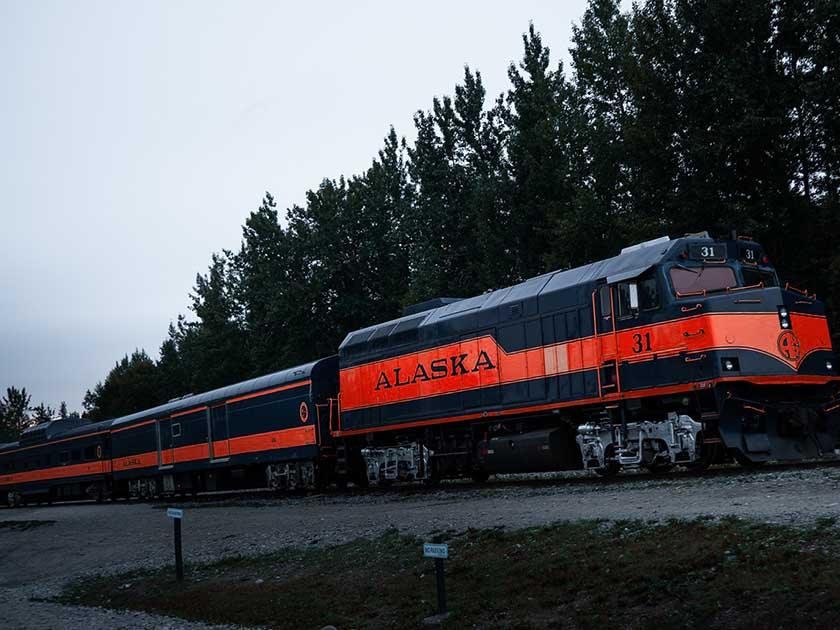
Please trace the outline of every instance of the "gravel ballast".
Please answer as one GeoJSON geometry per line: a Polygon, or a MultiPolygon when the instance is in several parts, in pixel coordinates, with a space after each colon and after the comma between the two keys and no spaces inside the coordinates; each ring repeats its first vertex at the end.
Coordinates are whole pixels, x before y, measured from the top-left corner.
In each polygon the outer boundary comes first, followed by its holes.
{"type": "MultiPolygon", "coordinates": [[[[184,554],[187,562],[211,561],[229,556],[259,554],[290,546],[331,545],[362,537],[376,536],[393,527],[403,533],[422,536],[435,531],[501,527],[512,529],[582,519],[637,519],[662,521],[672,518],[736,516],[766,522],[806,525],[824,516],[840,517],[840,467],[801,469],[769,468],[754,472],[742,471],[704,476],[681,474],[660,478],[642,475],[608,483],[578,475],[519,478],[482,486],[467,484],[445,484],[434,490],[398,489],[347,495],[333,494],[280,498],[260,497],[177,503],[184,508],[184,554]]],[[[0,510],[0,628],[203,628],[207,626],[138,613],[69,607],[42,600],[58,594],[67,582],[84,576],[172,564],[172,525],[160,504],[118,502],[101,504],[86,503],[0,510]]]]}

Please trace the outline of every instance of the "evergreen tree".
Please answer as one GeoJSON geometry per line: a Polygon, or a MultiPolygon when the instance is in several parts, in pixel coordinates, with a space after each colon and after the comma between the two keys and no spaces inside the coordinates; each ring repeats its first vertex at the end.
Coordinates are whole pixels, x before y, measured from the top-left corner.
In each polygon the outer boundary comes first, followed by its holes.
{"type": "Polygon", "coordinates": [[[36,424],[53,420],[55,415],[55,410],[41,402],[39,405],[32,409],[32,419],[36,424]]]}
{"type": "Polygon", "coordinates": [[[189,375],[189,387],[191,392],[201,392],[230,384],[248,377],[251,373],[249,358],[248,340],[244,330],[242,308],[235,298],[237,291],[234,275],[231,270],[230,255],[226,253],[212,255],[212,262],[206,275],[197,274],[196,284],[190,297],[192,303],[190,307],[197,317],[196,321],[179,320],[177,345],[183,364],[189,375]]]}
{"type": "Polygon", "coordinates": [[[158,389],[158,377],[154,361],[142,350],[135,350],[130,356],[126,355],[119,361],[102,382],[97,383],[93,390],[87,390],[83,403],[86,417],[95,421],[115,418],[153,407],[162,402],[158,389]]]}
{"type": "Polygon", "coordinates": [[[10,442],[18,439],[22,431],[33,424],[28,412],[31,399],[25,388],[8,387],[6,391],[6,395],[0,399],[0,443],[10,442]]]}
{"type": "Polygon", "coordinates": [[[574,170],[576,117],[571,89],[564,76],[562,63],[552,70],[549,49],[543,45],[541,36],[531,23],[528,33],[523,35],[524,55],[519,65],[511,64],[507,72],[513,87],[506,96],[507,108],[501,110],[508,128],[507,149],[510,163],[511,187],[509,234],[516,265],[516,277],[527,278],[544,272],[547,260],[562,268],[571,264],[562,229],[551,228],[567,224],[572,217],[577,175],[574,170]]]}

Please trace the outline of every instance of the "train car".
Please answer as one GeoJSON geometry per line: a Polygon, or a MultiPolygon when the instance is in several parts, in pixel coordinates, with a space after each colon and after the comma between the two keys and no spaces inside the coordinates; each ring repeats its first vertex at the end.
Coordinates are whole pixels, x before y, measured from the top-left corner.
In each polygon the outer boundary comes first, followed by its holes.
{"type": "Polygon", "coordinates": [[[717,240],[703,234],[672,240],[666,237],[626,248],[614,258],[533,278],[514,286],[467,299],[430,302],[398,319],[350,333],[340,346],[340,413],[334,435],[339,441],[339,470],[350,478],[379,482],[467,473],[481,479],[491,473],[586,468],[610,475],[623,467],[667,468],[679,463],[702,466],[730,457],[747,464],[835,455],[838,439],[838,374],[823,305],[814,295],[782,284],[760,244],[741,238],[717,240]]]}
{"type": "Polygon", "coordinates": [[[337,357],[331,357],[198,395],[190,395],[163,405],[114,420],[111,426],[113,480],[116,495],[146,498],[162,494],[209,491],[241,487],[299,488],[316,486],[329,481],[336,457],[329,431],[330,414],[337,396],[337,357]]]}
{"type": "Polygon", "coordinates": [[[109,496],[111,491],[110,478],[111,467],[109,431],[110,421],[93,423],[78,419],[61,419],[42,423],[24,430],[19,441],[0,447],[0,490],[11,507],[33,501],[46,501],[91,498],[101,500],[109,496]]]}

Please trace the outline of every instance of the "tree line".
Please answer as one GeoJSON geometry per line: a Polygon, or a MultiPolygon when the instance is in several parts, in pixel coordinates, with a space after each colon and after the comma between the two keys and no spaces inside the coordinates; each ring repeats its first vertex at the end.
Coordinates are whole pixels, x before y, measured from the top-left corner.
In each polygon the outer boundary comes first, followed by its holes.
{"type": "Polygon", "coordinates": [[[479,70],[468,67],[452,94],[435,99],[414,117],[416,139],[409,143],[392,128],[367,171],[350,177],[327,178],[299,204],[280,212],[270,192],[245,220],[240,249],[214,254],[190,295],[191,318],[180,316],[170,327],[156,360],[140,350],[122,359],[85,397],[85,413],[92,418],[112,417],[334,353],[347,331],[399,316],[403,307],[435,296],[472,296],[543,273],[614,255],[623,246],[651,238],[707,230],[719,235],[735,230],[761,241],[786,281],[817,292],[831,308],[833,330],[840,332],[840,250],[834,244],[840,229],[840,2],[836,0],[642,0],[624,12],[615,0],[591,0],[572,33],[570,67],[554,60],[533,24],[522,37],[522,58],[508,66],[509,87],[502,94],[488,97],[479,70]]]}

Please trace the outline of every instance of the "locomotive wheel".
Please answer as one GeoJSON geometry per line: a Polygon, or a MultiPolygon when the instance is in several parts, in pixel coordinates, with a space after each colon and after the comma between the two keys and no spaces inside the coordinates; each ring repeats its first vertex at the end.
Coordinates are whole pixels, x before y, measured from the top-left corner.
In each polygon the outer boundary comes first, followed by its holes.
{"type": "Polygon", "coordinates": [[[696,461],[686,464],[686,468],[693,471],[701,472],[706,470],[709,466],[717,461],[719,454],[719,444],[704,444],[704,438],[702,432],[697,434],[697,449],[699,449],[699,456],[696,461]]]}
{"type": "Polygon", "coordinates": [[[595,470],[598,475],[605,478],[615,477],[620,472],[620,464],[613,459],[615,456],[615,448],[614,444],[609,444],[605,450],[605,466],[602,468],[596,468],[595,470]]]}
{"type": "Polygon", "coordinates": [[[485,470],[482,469],[472,470],[471,479],[476,483],[483,483],[487,481],[489,477],[489,473],[485,470]]]}

